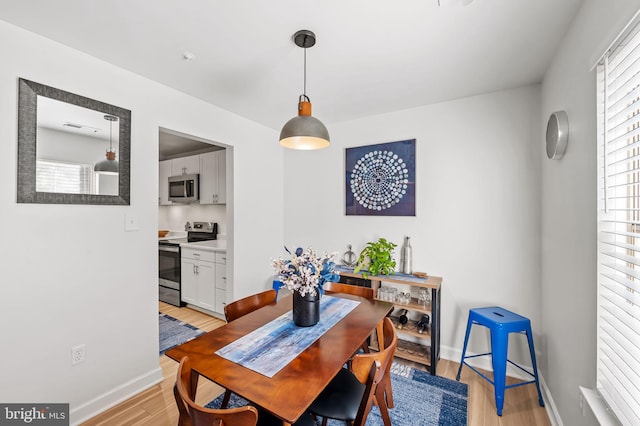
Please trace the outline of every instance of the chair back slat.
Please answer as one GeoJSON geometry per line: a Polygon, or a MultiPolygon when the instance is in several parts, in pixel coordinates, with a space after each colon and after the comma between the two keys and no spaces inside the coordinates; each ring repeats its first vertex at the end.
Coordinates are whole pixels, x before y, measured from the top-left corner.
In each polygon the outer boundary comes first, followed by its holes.
{"type": "Polygon", "coordinates": [[[340,293],[354,295],[370,299],[374,299],[374,291],[371,287],[358,286],[341,283],[331,282],[325,282],[323,287],[326,292],[340,293]]]}
{"type": "Polygon", "coordinates": [[[278,293],[272,289],[240,299],[228,304],[224,306],[224,311],[227,322],[231,322],[247,314],[267,305],[274,303],[278,293]]]}

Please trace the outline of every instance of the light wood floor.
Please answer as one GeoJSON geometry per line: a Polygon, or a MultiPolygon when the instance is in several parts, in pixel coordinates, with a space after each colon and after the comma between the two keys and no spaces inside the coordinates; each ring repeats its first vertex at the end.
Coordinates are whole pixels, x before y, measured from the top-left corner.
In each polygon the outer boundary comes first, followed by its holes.
{"type": "MultiPolygon", "coordinates": [[[[551,424],[544,408],[539,407],[535,386],[528,385],[506,390],[503,417],[497,417],[492,386],[469,369],[465,367],[461,376],[461,381],[469,385],[468,425],[473,426],[524,426],[528,425],[543,426],[551,424]]],[[[176,426],[178,415],[172,391],[178,364],[166,356],[161,356],[159,361],[163,372],[164,381],[84,423],[87,426],[137,425],[160,426],[176,426]]],[[[160,311],[207,331],[212,330],[224,324],[224,322],[189,308],[178,308],[159,301],[160,311]]],[[[195,402],[206,404],[220,394],[223,389],[201,377],[195,402]]],[[[442,359],[438,364],[437,375],[455,380],[459,363],[442,359]]],[[[417,369],[420,365],[411,363],[417,369]]],[[[508,384],[515,381],[510,379],[508,384]]]]}

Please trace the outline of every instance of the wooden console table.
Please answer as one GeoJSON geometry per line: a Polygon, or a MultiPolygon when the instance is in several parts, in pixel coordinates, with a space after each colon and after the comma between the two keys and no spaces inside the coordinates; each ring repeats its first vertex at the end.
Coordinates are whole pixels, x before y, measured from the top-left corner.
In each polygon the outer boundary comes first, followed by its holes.
{"type": "Polygon", "coordinates": [[[431,306],[425,307],[418,303],[417,297],[412,297],[411,302],[407,305],[394,302],[395,313],[401,309],[406,309],[411,312],[415,312],[420,315],[425,314],[430,315],[430,322],[428,332],[418,333],[417,328],[417,321],[411,321],[399,328],[398,316],[390,316],[396,326],[399,339],[398,346],[395,356],[425,365],[432,375],[436,374],[437,363],[440,358],[440,329],[441,307],[441,288],[442,278],[435,276],[421,277],[399,273],[392,275],[368,275],[365,280],[362,273],[354,273],[352,268],[348,268],[337,264],[336,272],[348,279],[340,281],[349,282],[348,278],[354,278],[369,281],[376,294],[381,285],[390,286],[397,284],[418,288],[426,288],[431,290],[431,306]],[[411,337],[413,341],[404,340],[403,337],[411,337]]]}

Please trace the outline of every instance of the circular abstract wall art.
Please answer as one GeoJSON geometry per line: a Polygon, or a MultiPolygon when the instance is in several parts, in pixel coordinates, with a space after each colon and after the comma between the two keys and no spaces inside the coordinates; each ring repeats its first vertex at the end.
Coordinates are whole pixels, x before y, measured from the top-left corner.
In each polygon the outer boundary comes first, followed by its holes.
{"type": "Polygon", "coordinates": [[[355,165],[350,174],[350,187],[358,204],[367,209],[375,211],[380,211],[390,208],[399,203],[407,192],[410,177],[405,161],[392,151],[386,150],[375,150],[367,153],[357,160],[355,165]]]}

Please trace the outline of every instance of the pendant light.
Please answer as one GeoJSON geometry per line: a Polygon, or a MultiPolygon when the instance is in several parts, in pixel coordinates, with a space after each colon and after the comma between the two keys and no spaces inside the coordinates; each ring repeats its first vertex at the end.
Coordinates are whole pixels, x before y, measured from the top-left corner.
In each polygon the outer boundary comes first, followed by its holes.
{"type": "Polygon", "coordinates": [[[106,173],[118,173],[119,169],[119,163],[116,159],[116,153],[112,146],[112,128],[113,122],[118,120],[118,117],[110,115],[104,115],[105,120],[109,121],[110,130],[109,137],[109,148],[106,152],[106,159],[99,162],[95,164],[94,169],[95,172],[106,173]]]}
{"type": "Polygon", "coordinates": [[[313,150],[327,147],[330,143],[329,133],[323,123],[311,115],[312,111],[311,103],[309,98],[306,94],[306,49],[315,45],[316,40],[315,35],[312,31],[306,30],[298,30],[293,37],[294,43],[298,46],[304,49],[304,81],[303,94],[299,96],[298,109],[298,115],[287,122],[282,129],[280,136],[280,144],[285,147],[293,149],[304,150],[313,150]]]}

